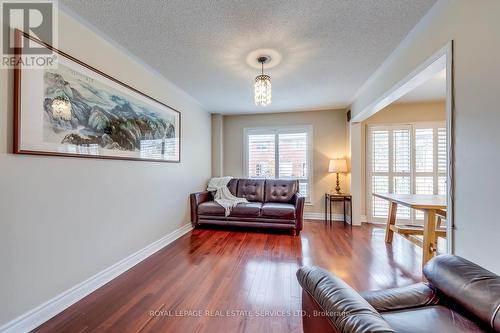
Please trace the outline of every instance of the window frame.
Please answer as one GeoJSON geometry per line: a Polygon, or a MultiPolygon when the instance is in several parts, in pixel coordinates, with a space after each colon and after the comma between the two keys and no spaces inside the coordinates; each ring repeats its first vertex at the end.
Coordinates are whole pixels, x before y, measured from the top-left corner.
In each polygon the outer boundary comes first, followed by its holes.
{"type": "MultiPolygon", "coordinates": [[[[410,193],[415,193],[416,189],[416,176],[429,176],[433,177],[433,194],[438,194],[439,186],[438,181],[440,177],[447,177],[447,172],[439,172],[438,159],[438,129],[443,128],[447,131],[446,121],[435,121],[433,122],[392,123],[388,124],[368,124],[366,132],[366,166],[366,210],[368,219],[373,222],[378,223],[385,223],[388,219],[373,216],[372,191],[372,177],[382,173],[386,173],[389,178],[388,188],[390,193],[394,191],[393,177],[401,174],[397,172],[393,172],[393,160],[394,156],[393,145],[393,131],[400,129],[410,129],[410,193]],[[416,152],[415,135],[417,129],[425,129],[428,128],[433,128],[433,172],[416,172],[416,152]],[[372,143],[372,132],[378,130],[389,130],[389,150],[388,154],[389,162],[389,172],[373,172],[372,159],[373,150],[372,143]]],[[[410,219],[405,219],[397,218],[397,221],[410,224],[421,224],[422,220],[416,218],[416,214],[415,210],[410,210],[410,219]]],[[[448,134],[446,134],[446,140],[448,140],[448,134]]],[[[447,184],[445,189],[449,190],[447,184]]]]}
{"type": "Polygon", "coordinates": [[[309,195],[305,198],[305,202],[310,205],[313,200],[312,182],[313,180],[313,147],[312,143],[313,139],[313,125],[297,125],[295,126],[276,126],[250,127],[244,128],[243,133],[244,148],[243,151],[243,173],[247,178],[262,179],[269,179],[265,177],[250,177],[249,172],[249,149],[248,145],[249,135],[270,134],[274,134],[275,138],[275,178],[272,179],[279,179],[279,134],[306,133],[306,165],[308,173],[307,177],[296,177],[300,182],[308,184],[309,195]]]}

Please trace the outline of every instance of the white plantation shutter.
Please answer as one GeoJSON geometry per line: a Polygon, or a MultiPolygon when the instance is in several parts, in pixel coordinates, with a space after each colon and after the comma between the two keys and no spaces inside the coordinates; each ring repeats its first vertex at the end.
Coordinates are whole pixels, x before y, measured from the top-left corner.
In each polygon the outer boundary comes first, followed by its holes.
{"type": "Polygon", "coordinates": [[[275,138],[274,134],[254,134],[247,137],[248,142],[247,146],[248,156],[248,176],[258,178],[274,178],[275,174],[275,138]]]}
{"type": "Polygon", "coordinates": [[[447,135],[446,128],[441,128],[441,127],[437,129],[437,156],[438,156],[437,160],[438,172],[441,173],[446,173],[447,169],[447,135]]]}
{"type": "Polygon", "coordinates": [[[307,177],[307,133],[304,132],[300,133],[291,133],[279,134],[279,172],[280,178],[303,178],[307,177]]]}
{"type": "Polygon", "coordinates": [[[393,138],[394,146],[393,148],[394,152],[393,154],[394,158],[394,172],[400,172],[409,173],[410,171],[410,129],[404,129],[400,130],[393,130],[393,138]]]}
{"type": "Polygon", "coordinates": [[[246,137],[246,175],[251,178],[266,178],[299,179],[299,191],[306,197],[306,201],[310,201],[310,171],[311,166],[309,141],[311,130],[309,126],[304,127],[284,128],[263,128],[245,129],[246,137]]]}
{"type": "MultiPolygon", "coordinates": [[[[409,127],[404,129],[395,129],[392,131],[393,135],[393,168],[392,166],[393,174],[393,193],[402,194],[410,194],[411,186],[411,179],[410,175],[411,167],[411,152],[410,150],[411,146],[410,135],[411,131],[409,127]]],[[[410,209],[407,207],[398,207],[397,218],[402,219],[410,219],[410,209]]]]}
{"type": "MultiPolygon", "coordinates": [[[[368,178],[371,183],[371,189],[370,198],[372,205],[371,209],[373,218],[387,218],[389,205],[387,201],[373,197],[371,193],[396,193],[405,194],[410,193],[411,185],[411,139],[411,129],[409,126],[397,128],[389,127],[373,128],[370,133],[371,167],[371,174],[368,178]]],[[[396,216],[400,219],[410,219],[410,210],[405,207],[400,207],[396,216]]]]}
{"type": "Polygon", "coordinates": [[[415,194],[425,194],[430,195],[434,194],[433,183],[433,177],[431,176],[416,176],[415,179],[415,194]]]}
{"type": "Polygon", "coordinates": [[[373,162],[372,166],[373,172],[389,172],[389,130],[378,130],[372,132],[372,148],[373,153],[372,158],[373,162]]]}
{"type": "MultiPolygon", "coordinates": [[[[372,192],[375,193],[383,193],[381,194],[389,193],[389,176],[372,176],[372,192]]],[[[388,201],[376,197],[372,197],[373,207],[373,216],[376,217],[387,218],[388,214],[388,201]]]]}
{"type": "Polygon", "coordinates": [[[446,128],[440,127],[437,130],[437,172],[438,176],[437,183],[437,194],[442,195],[447,195],[447,178],[446,176],[448,164],[447,157],[447,133],[446,128]]]}
{"type": "Polygon", "coordinates": [[[415,131],[415,166],[416,172],[433,172],[433,128],[417,128],[415,131]]]}
{"type": "MultiPolygon", "coordinates": [[[[368,201],[371,205],[367,210],[373,221],[384,221],[388,214],[388,205],[387,201],[372,197],[372,193],[421,194],[446,194],[446,174],[447,162],[446,129],[442,123],[426,124],[425,123],[408,125],[375,126],[369,127],[367,161],[368,201]]],[[[406,207],[398,206],[397,219],[410,222],[424,218],[422,213],[413,211],[406,207]]]]}
{"type": "MultiPolygon", "coordinates": [[[[387,130],[374,130],[371,137],[372,141],[372,168],[373,175],[371,179],[372,192],[377,193],[389,193],[389,138],[390,132],[387,130]]],[[[373,215],[382,218],[387,217],[388,209],[388,205],[387,201],[372,196],[373,215]]]]}
{"type": "MultiPolygon", "coordinates": [[[[447,161],[446,128],[441,124],[419,124],[415,126],[415,163],[416,167],[415,174],[415,189],[414,193],[419,194],[437,194],[446,195],[446,179],[447,161]]],[[[419,221],[423,220],[424,216],[423,212],[419,211],[415,211],[415,219],[419,221]]]]}
{"type": "Polygon", "coordinates": [[[278,133],[278,151],[279,161],[278,165],[279,171],[279,178],[286,179],[286,178],[299,179],[300,186],[299,190],[304,196],[309,197],[308,176],[308,134],[305,130],[300,132],[292,133],[278,133]]]}
{"type": "MultiPolygon", "coordinates": [[[[415,194],[432,194],[434,193],[434,189],[433,187],[434,181],[432,176],[416,176],[415,179],[415,194]]],[[[423,220],[424,218],[424,213],[421,211],[416,210],[418,211],[415,211],[415,218],[418,220],[423,220]]]]}
{"type": "Polygon", "coordinates": [[[309,182],[307,181],[300,181],[299,184],[299,192],[307,198],[307,201],[311,202],[310,201],[310,195],[309,182]]]}
{"type": "MultiPolygon", "coordinates": [[[[411,194],[411,176],[394,176],[393,179],[393,193],[398,194],[411,194]]],[[[404,206],[399,206],[397,212],[397,216],[396,214],[397,219],[401,219],[410,220],[410,213],[411,213],[409,208],[404,206]]]]}
{"type": "Polygon", "coordinates": [[[438,194],[441,195],[446,195],[447,193],[447,187],[446,176],[439,176],[438,179],[438,194]]]}

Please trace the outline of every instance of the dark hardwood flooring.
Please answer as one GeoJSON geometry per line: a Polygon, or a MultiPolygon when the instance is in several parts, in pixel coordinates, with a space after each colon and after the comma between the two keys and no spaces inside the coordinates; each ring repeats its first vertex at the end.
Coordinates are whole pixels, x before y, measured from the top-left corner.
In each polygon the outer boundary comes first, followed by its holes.
{"type": "Polygon", "coordinates": [[[407,285],[421,280],[421,250],[396,234],[392,246],[384,243],[384,228],[370,225],[350,229],[341,223],[334,223],[330,226],[318,221],[307,222],[299,238],[288,234],[259,232],[254,230],[198,229],[190,232],[37,328],[36,332],[242,332],[302,332],[301,309],[301,291],[295,276],[296,270],[303,265],[317,265],[337,274],[357,290],[372,290],[407,285]],[[156,315],[150,314],[156,310],[156,315]]]}

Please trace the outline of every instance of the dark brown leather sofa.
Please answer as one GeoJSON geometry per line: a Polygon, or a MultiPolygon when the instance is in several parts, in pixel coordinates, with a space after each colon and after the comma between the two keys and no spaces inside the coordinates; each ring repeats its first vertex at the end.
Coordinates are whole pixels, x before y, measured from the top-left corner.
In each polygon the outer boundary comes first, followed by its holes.
{"type": "Polygon", "coordinates": [[[415,284],[405,287],[364,293],[360,295],[339,278],[318,267],[302,267],[297,273],[298,280],[303,289],[303,327],[305,333],[318,332],[388,332],[411,333],[500,332],[500,277],[461,257],[449,255],[442,255],[432,259],[424,266],[424,275],[428,282],[415,284]]]}
{"type": "Polygon", "coordinates": [[[223,225],[281,229],[289,229],[297,236],[302,229],[303,221],[304,197],[298,192],[300,183],[296,180],[262,179],[232,179],[228,184],[229,191],[234,195],[248,199],[249,203],[241,203],[232,209],[231,213],[227,218],[223,207],[213,201],[213,193],[207,191],[190,194],[191,214],[191,221],[195,227],[202,225],[223,225]]]}

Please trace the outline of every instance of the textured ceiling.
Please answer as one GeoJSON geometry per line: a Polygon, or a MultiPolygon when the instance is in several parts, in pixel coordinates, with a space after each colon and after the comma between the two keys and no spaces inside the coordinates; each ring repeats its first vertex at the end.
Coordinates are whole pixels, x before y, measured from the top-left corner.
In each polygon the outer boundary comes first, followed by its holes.
{"type": "Polygon", "coordinates": [[[408,103],[425,102],[429,102],[446,101],[446,68],[433,77],[420,85],[413,90],[396,101],[396,103],[408,103]]]}
{"type": "Polygon", "coordinates": [[[65,6],[145,62],[196,99],[210,112],[233,113],[271,112],[346,107],[361,86],[437,0],[330,0],[278,1],[250,0],[244,1],[224,0],[140,0],[58,0],[65,6]],[[280,64],[266,72],[272,77],[273,91],[273,104],[264,108],[253,105],[253,79],[259,73],[246,62],[248,53],[261,48],[273,49],[281,55],[280,64]]]}

